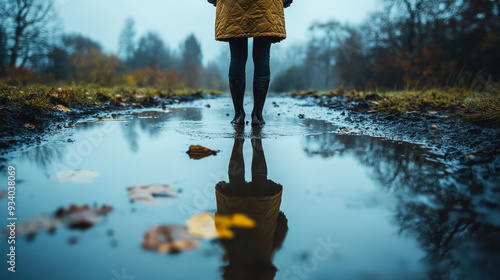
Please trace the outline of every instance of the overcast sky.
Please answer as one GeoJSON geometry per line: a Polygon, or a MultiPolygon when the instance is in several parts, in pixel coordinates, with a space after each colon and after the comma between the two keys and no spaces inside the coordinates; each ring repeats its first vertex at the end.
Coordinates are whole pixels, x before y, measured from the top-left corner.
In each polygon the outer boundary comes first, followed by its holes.
{"type": "MultiPolygon", "coordinates": [[[[131,16],[136,22],[137,35],[140,36],[150,30],[158,32],[171,49],[178,49],[179,44],[190,34],[194,33],[201,43],[205,63],[219,54],[221,49],[225,43],[218,42],[214,40],[215,7],[211,5],[205,0],[144,0],[140,1],[136,0],[55,0],[63,26],[64,32],[69,33],[77,32],[89,37],[101,43],[105,50],[109,52],[116,52],[118,48],[118,39],[126,18],[131,16]]],[[[285,10],[287,33],[287,39],[279,44],[284,48],[294,43],[307,40],[307,29],[313,21],[325,21],[331,19],[335,19],[342,22],[359,23],[371,12],[377,8],[378,0],[351,0],[347,1],[333,0],[294,0],[292,5],[285,10]]]]}

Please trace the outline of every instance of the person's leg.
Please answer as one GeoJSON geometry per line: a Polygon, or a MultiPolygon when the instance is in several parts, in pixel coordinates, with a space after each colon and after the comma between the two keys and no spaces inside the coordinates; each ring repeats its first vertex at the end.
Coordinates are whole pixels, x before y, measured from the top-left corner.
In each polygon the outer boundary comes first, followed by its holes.
{"type": "Polygon", "coordinates": [[[245,114],[243,104],[244,97],[246,85],[245,75],[245,71],[246,63],[248,55],[248,38],[238,38],[229,40],[231,55],[231,59],[229,71],[229,85],[232,98],[233,104],[235,111],[235,115],[231,123],[238,125],[244,125],[245,120],[245,114]]]}
{"type": "Polygon", "coordinates": [[[263,37],[254,38],[253,52],[254,70],[253,92],[254,100],[254,108],[252,112],[252,125],[257,126],[265,124],[262,114],[263,109],[267,95],[270,79],[270,54],[271,42],[269,38],[263,37]]]}

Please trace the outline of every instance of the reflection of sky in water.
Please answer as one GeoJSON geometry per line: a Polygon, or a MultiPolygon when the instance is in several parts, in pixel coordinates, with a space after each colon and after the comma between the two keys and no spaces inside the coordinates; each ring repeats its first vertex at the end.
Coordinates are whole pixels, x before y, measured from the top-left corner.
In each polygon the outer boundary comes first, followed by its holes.
{"type": "MultiPolygon", "coordinates": [[[[450,170],[413,145],[395,143],[374,138],[333,134],[337,127],[327,122],[295,117],[294,101],[281,99],[280,107],[272,108],[272,98],[268,104],[267,126],[262,130],[262,142],[268,170],[268,178],[283,186],[281,209],[288,220],[288,232],[281,249],[276,252],[273,262],[278,269],[275,279],[300,279],[301,272],[313,279],[426,279],[428,274],[446,275],[448,267],[456,262],[467,263],[468,275],[477,276],[474,264],[498,260],[498,250],[486,254],[480,246],[498,236],[498,229],[492,223],[495,211],[484,205],[484,195],[477,189],[473,197],[458,183],[442,177],[450,170]],[[314,262],[315,250],[328,237],[339,246],[324,260],[314,262]],[[427,263],[444,265],[440,269],[427,263]],[[470,236],[482,236],[482,240],[470,236]]],[[[82,279],[113,279],[113,269],[120,273],[123,268],[136,279],[219,279],[224,255],[223,248],[215,242],[204,241],[201,249],[167,256],[141,250],[140,244],[143,234],[152,226],[165,223],[182,225],[190,215],[217,210],[214,188],[217,182],[227,180],[228,165],[236,133],[229,123],[231,111],[228,99],[198,101],[191,105],[177,105],[167,112],[150,111],[130,116],[125,115],[77,125],[74,135],[62,134],[50,144],[13,155],[18,174],[17,213],[21,221],[42,213],[50,215],[59,207],[73,204],[109,204],[115,209],[104,222],[84,232],[59,228],[54,235],[40,233],[31,244],[19,238],[17,244],[18,261],[16,279],[34,279],[43,275],[52,275],[51,279],[70,279],[79,274],[82,279]],[[141,184],[172,184],[181,197],[164,199],[156,205],[129,202],[125,188],[141,184]],[[95,170],[101,174],[90,184],[62,183],[50,176],[69,169],[95,170]],[[194,143],[221,151],[218,155],[191,161],[185,152],[194,143]],[[68,246],[69,237],[78,237],[79,243],[68,246]],[[211,108],[202,106],[209,101],[211,108]],[[76,141],[67,142],[68,137],[76,141]],[[110,228],[114,234],[108,235],[110,228]]],[[[250,138],[257,137],[248,126],[242,136],[246,138],[243,148],[247,181],[251,178],[250,169],[252,154],[250,138]]],[[[487,266],[488,262],[478,269],[492,276],[496,268],[487,266]]],[[[314,113],[326,118],[334,118],[322,109],[314,113]]],[[[4,241],[0,247],[6,252],[4,241]]],[[[5,221],[5,210],[0,216],[5,221]]],[[[451,277],[460,269],[450,272],[451,277]]],[[[467,177],[456,180],[471,180],[467,177]]],[[[3,173],[0,179],[6,181],[3,173]]]]}

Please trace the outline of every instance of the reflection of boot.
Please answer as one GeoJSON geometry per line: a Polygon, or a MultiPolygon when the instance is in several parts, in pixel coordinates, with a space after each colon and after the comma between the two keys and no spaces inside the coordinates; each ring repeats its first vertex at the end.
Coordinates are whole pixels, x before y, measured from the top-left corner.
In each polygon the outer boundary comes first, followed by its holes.
{"type": "Polygon", "coordinates": [[[243,104],[244,97],[246,84],[246,80],[244,76],[236,79],[229,77],[229,85],[232,98],[233,104],[235,111],[235,116],[231,123],[237,125],[244,125],[245,119],[245,114],[243,104]]]}
{"type": "Polygon", "coordinates": [[[272,188],[268,188],[267,167],[264,153],[262,145],[262,139],[252,139],[251,141],[253,149],[252,166],[251,165],[252,175],[252,186],[256,195],[263,196],[272,195],[273,193],[272,188]]]}
{"type": "Polygon", "coordinates": [[[237,193],[242,191],[245,185],[245,168],[243,154],[243,146],[245,139],[235,139],[231,156],[229,164],[228,172],[229,178],[229,183],[231,186],[231,190],[237,193]]]}
{"type": "Polygon", "coordinates": [[[270,77],[260,78],[254,77],[253,87],[254,107],[252,114],[252,126],[260,126],[265,124],[262,114],[269,86],[270,81],[270,77]]]}

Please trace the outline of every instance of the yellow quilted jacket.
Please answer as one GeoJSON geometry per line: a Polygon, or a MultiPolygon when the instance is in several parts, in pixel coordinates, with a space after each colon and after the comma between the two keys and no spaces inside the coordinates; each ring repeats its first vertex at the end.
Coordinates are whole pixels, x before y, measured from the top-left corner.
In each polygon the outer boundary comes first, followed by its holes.
{"type": "Polygon", "coordinates": [[[286,38],[285,19],[284,13],[283,0],[217,0],[216,13],[216,24],[215,26],[216,40],[223,41],[233,38],[266,37],[264,36],[272,37],[275,43],[286,38]]]}

